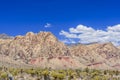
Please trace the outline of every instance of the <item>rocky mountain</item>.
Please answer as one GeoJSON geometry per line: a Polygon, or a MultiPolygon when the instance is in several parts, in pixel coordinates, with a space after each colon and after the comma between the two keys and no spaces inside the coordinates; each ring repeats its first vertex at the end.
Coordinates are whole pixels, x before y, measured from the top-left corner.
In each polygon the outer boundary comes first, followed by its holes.
{"type": "Polygon", "coordinates": [[[0,39],[12,39],[14,37],[10,36],[6,35],[8,34],[0,34],[0,39]]]}
{"type": "Polygon", "coordinates": [[[120,70],[120,66],[117,65],[120,64],[120,49],[119,49],[116,47],[111,43],[102,43],[104,44],[94,43],[96,44],[85,45],[81,45],[70,47],[71,49],[71,54],[75,56],[77,59],[79,55],[79,59],[78,60],[82,63],[88,66],[89,67],[93,68],[108,69],[112,69],[113,67],[113,66],[118,68],[118,66],[120,70]]]}
{"type": "Polygon", "coordinates": [[[81,44],[70,46],[68,46],[58,40],[52,33],[48,32],[42,32],[36,33],[36,34],[32,32],[28,32],[25,36],[16,36],[15,38],[11,39],[0,39],[0,56],[4,56],[4,61],[1,57],[0,62],[1,63],[8,63],[12,62],[12,64],[17,64],[18,63],[25,66],[26,67],[31,67],[29,66],[36,67],[42,67],[40,68],[50,67],[54,69],[65,68],[63,69],[70,68],[83,68],[90,67],[88,68],[106,69],[120,69],[120,49],[116,47],[111,43],[102,43],[104,44],[96,43],[85,45],[81,44]]]}

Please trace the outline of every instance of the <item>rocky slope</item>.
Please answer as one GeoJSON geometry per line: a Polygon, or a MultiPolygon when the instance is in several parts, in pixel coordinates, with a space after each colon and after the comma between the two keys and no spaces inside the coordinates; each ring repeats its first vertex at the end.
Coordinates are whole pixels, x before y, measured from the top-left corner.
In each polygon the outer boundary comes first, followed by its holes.
{"type": "Polygon", "coordinates": [[[70,47],[71,52],[72,56],[73,54],[77,59],[79,55],[79,59],[78,60],[82,63],[89,67],[93,68],[108,69],[112,69],[116,67],[118,69],[120,69],[120,66],[117,64],[120,64],[120,49],[119,49],[116,47],[111,43],[102,43],[104,44],[94,43],[96,44],[84,45],[79,45],[70,47]]]}
{"type": "MultiPolygon", "coordinates": [[[[3,62],[8,63],[12,60],[12,64],[13,62],[15,64],[19,62],[21,65],[37,67],[43,67],[41,68],[50,67],[55,69],[64,68],[85,68],[85,67],[101,69],[120,69],[120,49],[116,47],[111,43],[107,43],[99,44],[98,43],[86,45],[81,44],[70,46],[68,46],[58,40],[52,33],[48,32],[40,32],[36,34],[32,32],[28,32],[25,36],[16,36],[15,38],[11,39],[0,39],[0,56],[4,56],[5,57],[3,62]]],[[[2,60],[1,61],[2,63],[2,60]]]]}

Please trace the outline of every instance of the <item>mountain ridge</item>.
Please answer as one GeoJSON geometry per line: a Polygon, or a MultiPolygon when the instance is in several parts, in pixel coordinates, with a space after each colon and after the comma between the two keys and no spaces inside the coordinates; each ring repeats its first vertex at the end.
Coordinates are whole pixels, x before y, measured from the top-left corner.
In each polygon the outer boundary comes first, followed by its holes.
{"type": "Polygon", "coordinates": [[[120,69],[120,65],[119,67],[120,61],[120,49],[115,46],[111,43],[96,43],[84,45],[85,44],[79,44],[71,46],[67,46],[67,45],[61,42],[50,32],[41,32],[37,33],[29,32],[25,34],[27,35],[21,36],[17,36],[11,39],[0,39],[0,54],[5,56],[10,59],[11,59],[16,62],[20,62],[22,66],[22,64],[45,68],[46,67],[50,67],[54,69],[59,68],[74,68],[72,69],[79,68],[83,68],[90,67],[88,68],[107,69],[120,69]]]}

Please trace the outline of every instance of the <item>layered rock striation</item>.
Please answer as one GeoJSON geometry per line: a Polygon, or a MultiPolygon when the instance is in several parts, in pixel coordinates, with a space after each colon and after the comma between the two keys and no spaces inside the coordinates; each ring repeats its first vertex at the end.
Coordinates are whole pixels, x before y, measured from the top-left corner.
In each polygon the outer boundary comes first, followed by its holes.
{"type": "MultiPolygon", "coordinates": [[[[52,33],[48,32],[41,32],[37,33],[29,32],[24,36],[16,36],[15,38],[5,39],[0,39],[0,56],[4,56],[5,62],[6,63],[10,63],[11,60],[13,65],[14,62],[15,64],[18,63],[25,66],[42,67],[40,68],[50,67],[54,69],[65,68],[63,69],[70,68],[85,68],[87,67],[97,69],[120,69],[120,48],[115,47],[112,43],[97,43],[85,45],[81,44],[70,46],[68,46],[58,40],[52,33]]],[[[4,63],[4,59],[0,59],[1,60],[0,62],[4,63]]]]}

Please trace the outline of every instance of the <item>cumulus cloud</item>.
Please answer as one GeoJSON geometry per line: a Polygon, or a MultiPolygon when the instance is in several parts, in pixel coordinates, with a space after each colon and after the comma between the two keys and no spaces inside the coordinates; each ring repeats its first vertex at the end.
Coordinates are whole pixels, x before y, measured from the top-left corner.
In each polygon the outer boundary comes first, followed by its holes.
{"type": "Polygon", "coordinates": [[[75,28],[71,27],[73,28],[69,28],[69,31],[60,30],[62,31],[58,34],[65,36],[63,37],[65,37],[65,42],[63,39],[63,42],[68,43],[69,42],[70,44],[73,40],[74,42],[74,43],[79,43],[78,42],[80,43],[87,44],[96,42],[101,43],[107,42],[111,42],[115,45],[117,46],[120,45],[120,24],[112,26],[109,26],[105,29],[107,30],[95,30],[94,28],[86,26],[79,24],[81,25],[79,25],[75,28]],[[77,42],[74,41],[76,40],[74,39],[79,39],[79,41],[77,42]]]}
{"type": "Polygon", "coordinates": [[[70,43],[74,44],[77,43],[72,39],[62,39],[64,40],[59,40],[62,41],[63,43],[72,44],[70,43]]]}
{"type": "Polygon", "coordinates": [[[49,23],[47,23],[43,26],[46,28],[52,27],[51,26],[51,24],[49,23]]]}
{"type": "Polygon", "coordinates": [[[71,28],[68,30],[72,33],[80,33],[89,32],[93,32],[95,30],[90,27],[88,27],[83,25],[79,25],[75,28],[71,28]]]}
{"type": "Polygon", "coordinates": [[[77,35],[75,34],[70,33],[63,30],[60,32],[60,35],[63,35],[68,38],[77,38],[77,35]]]}
{"type": "Polygon", "coordinates": [[[110,31],[116,32],[120,32],[120,24],[113,26],[108,26],[107,30],[110,31]]]}

